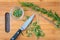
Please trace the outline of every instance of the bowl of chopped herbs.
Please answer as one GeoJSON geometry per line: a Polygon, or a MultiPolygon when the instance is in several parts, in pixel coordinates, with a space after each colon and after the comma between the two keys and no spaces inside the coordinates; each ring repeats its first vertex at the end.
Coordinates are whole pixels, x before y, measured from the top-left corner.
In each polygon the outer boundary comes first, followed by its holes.
{"type": "Polygon", "coordinates": [[[11,16],[16,19],[22,19],[24,15],[24,10],[20,7],[15,7],[11,9],[10,12],[11,16]]]}

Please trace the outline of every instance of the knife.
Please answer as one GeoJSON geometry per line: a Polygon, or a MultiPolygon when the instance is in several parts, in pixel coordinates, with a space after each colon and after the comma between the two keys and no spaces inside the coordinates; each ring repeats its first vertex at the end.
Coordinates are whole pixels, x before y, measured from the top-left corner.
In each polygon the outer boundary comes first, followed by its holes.
{"type": "Polygon", "coordinates": [[[21,27],[12,37],[10,40],[16,40],[16,38],[20,35],[18,34],[22,33],[22,31],[26,29],[33,19],[34,18],[34,14],[31,16],[30,17],[21,27]]]}

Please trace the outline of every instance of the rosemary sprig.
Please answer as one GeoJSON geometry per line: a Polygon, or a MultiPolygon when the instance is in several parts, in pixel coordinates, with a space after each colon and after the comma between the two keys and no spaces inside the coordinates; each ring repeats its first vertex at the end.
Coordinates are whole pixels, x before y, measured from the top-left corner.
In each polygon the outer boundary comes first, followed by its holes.
{"type": "Polygon", "coordinates": [[[60,18],[56,12],[54,13],[53,14],[52,10],[47,10],[43,8],[41,8],[38,6],[32,3],[28,2],[21,2],[21,4],[22,6],[31,8],[36,11],[40,12],[47,15],[49,17],[56,21],[57,22],[53,22],[58,26],[55,27],[60,28],[60,18]]]}

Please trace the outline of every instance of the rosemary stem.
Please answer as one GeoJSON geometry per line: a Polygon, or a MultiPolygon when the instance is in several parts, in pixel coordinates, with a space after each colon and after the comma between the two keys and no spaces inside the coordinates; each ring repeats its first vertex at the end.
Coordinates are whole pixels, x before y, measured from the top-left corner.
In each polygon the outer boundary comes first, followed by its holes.
{"type": "Polygon", "coordinates": [[[48,22],[53,24],[54,26],[55,24],[55,28],[57,26],[54,22],[43,16],[44,15],[39,14],[39,16],[43,18],[48,21],[48,22]]]}

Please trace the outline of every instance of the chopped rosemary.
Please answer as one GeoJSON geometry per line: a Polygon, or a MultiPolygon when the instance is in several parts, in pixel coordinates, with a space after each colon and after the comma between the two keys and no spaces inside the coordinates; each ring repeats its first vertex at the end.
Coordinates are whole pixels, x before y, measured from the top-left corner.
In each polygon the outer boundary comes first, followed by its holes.
{"type": "Polygon", "coordinates": [[[34,26],[33,31],[37,38],[45,36],[44,35],[44,34],[40,27],[41,26],[36,23],[38,22],[34,22],[33,25],[34,26]]]}
{"type": "Polygon", "coordinates": [[[28,37],[32,36],[32,33],[34,33],[37,38],[42,37],[45,35],[43,31],[41,30],[40,25],[37,24],[37,22],[33,22],[28,28],[28,30],[26,30],[26,33],[28,37]]]}
{"type": "Polygon", "coordinates": [[[26,20],[27,19],[31,16],[26,16],[26,20]]]}
{"type": "Polygon", "coordinates": [[[15,11],[14,9],[13,15],[16,17],[21,17],[22,15],[22,10],[20,9],[16,9],[15,11]]]}
{"type": "Polygon", "coordinates": [[[26,21],[30,16],[25,16],[22,21],[26,21]]]}

